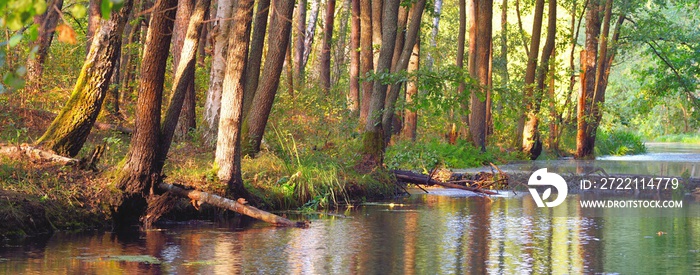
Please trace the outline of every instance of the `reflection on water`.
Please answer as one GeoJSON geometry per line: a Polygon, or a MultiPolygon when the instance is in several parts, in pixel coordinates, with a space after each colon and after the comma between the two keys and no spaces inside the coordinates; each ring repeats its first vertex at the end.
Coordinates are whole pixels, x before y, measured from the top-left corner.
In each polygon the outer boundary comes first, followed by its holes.
{"type": "Polygon", "coordinates": [[[329,216],[313,217],[310,229],[276,228],[256,222],[242,230],[225,224],[204,223],[163,228],[130,236],[119,236],[109,233],[79,234],[60,233],[46,241],[18,247],[3,247],[0,251],[0,273],[41,273],[116,274],[171,273],[232,274],[236,273],[291,274],[391,274],[536,273],[572,274],[599,272],[624,273],[700,273],[700,218],[696,217],[603,217],[589,218],[580,215],[575,203],[568,203],[551,210],[538,209],[532,200],[516,196],[487,198],[471,197],[458,190],[440,190],[427,195],[419,194],[400,200],[393,206],[387,203],[362,206],[346,213],[348,218],[329,216]],[[126,260],[118,255],[150,256],[161,264],[147,264],[135,259],[126,260]]]}

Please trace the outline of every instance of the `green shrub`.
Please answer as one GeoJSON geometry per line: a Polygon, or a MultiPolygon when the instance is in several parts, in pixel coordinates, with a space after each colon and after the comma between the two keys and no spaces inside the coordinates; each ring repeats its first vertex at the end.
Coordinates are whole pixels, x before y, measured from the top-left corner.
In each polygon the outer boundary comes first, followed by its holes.
{"type": "Polygon", "coordinates": [[[595,150],[597,155],[626,155],[641,154],[646,152],[646,148],[640,136],[634,133],[623,131],[601,131],[596,134],[596,146],[595,150]]]}

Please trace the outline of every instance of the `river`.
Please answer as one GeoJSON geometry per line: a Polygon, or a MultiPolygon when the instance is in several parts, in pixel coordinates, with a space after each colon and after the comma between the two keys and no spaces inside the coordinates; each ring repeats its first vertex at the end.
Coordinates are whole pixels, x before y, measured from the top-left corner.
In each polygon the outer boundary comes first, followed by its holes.
{"type": "MultiPolygon", "coordinates": [[[[582,196],[574,193],[556,210],[544,210],[537,207],[532,199],[525,195],[513,195],[511,191],[491,198],[478,197],[460,190],[430,189],[428,195],[414,189],[411,196],[380,203],[370,203],[330,214],[288,215],[294,219],[311,219],[309,229],[277,228],[261,223],[236,220],[220,223],[197,221],[184,224],[164,225],[154,230],[122,235],[108,232],[58,233],[49,238],[15,246],[0,247],[0,273],[150,274],[169,273],[227,274],[244,273],[275,274],[387,274],[532,273],[574,274],[579,273],[663,273],[700,274],[700,204],[694,197],[681,195],[684,205],[682,215],[654,215],[654,210],[637,212],[632,215],[620,215],[607,211],[597,216],[587,216],[577,205],[582,196]]],[[[647,157],[656,154],[680,154],[663,160],[638,156],[623,158],[604,157],[588,164],[606,169],[607,173],[637,173],[640,165],[650,173],[663,173],[670,176],[688,175],[700,161],[700,146],[681,152],[668,150],[661,152],[651,146],[647,157]]],[[[525,163],[526,168],[510,165],[508,169],[527,169],[549,165],[565,170],[575,166],[568,159],[558,162],[525,163]]]]}

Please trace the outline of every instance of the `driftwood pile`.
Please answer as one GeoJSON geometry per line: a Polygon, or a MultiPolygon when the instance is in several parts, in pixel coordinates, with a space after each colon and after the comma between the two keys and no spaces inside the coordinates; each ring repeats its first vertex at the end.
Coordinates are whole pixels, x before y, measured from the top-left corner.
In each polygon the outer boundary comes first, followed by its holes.
{"type": "Polygon", "coordinates": [[[498,168],[495,164],[490,164],[493,169],[491,173],[485,172],[481,172],[473,175],[457,173],[452,173],[451,171],[443,169],[432,169],[429,175],[421,174],[410,171],[400,170],[393,170],[398,185],[405,190],[404,185],[409,184],[413,184],[422,189],[420,185],[430,186],[437,185],[449,188],[459,189],[481,194],[491,195],[496,194],[492,189],[503,189],[507,187],[509,183],[509,176],[498,168]]]}

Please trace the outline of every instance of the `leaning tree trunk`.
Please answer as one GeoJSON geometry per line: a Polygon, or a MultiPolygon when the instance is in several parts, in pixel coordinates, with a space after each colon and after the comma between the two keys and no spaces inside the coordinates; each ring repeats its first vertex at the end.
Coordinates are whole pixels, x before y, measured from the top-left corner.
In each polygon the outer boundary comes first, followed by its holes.
{"type": "Polygon", "coordinates": [[[250,43],[250,50],[246,65],[245,75],[246,83],[245,81],[244,100],[243,111],[244,119],[247,115],[257,90],[259,81],[265,37],[267,31],[268,17],[270,4],[270,0],[260,0],[257,5],[257,8],[253,25],[253,32],[250,43]]]}
{"type": "Polygon", "coordinates": [[[205,43],[205,41],[200,41],[201,35],[204,25],[204,21],[209,9],[211,0],[197,0],[195,7],[189,11],[188,22],[184,32],[185,35],[179,50],[180,53],[175,71],[174,83],[171,92],[171,96],[165,116],[160,135],[159,149],[156,161],[156,171],[161,171],[165,163],[170,146],[179,124],[180,115],[187,97],[188,90],[192,82],[190,78],[195,71],[197,51],[200,43],[205,43]]]}
{"type": "Polygon", "coordinates": [[[88,22],[86,34],[86,54],[90,53],[90,48],[92,43],[92,39],[99,26],[101,19],[101,0],[90,0],[88,6],[88,22]]]}
{"type": "MultiPolygon", "coordinates": [[[[374,81],[368,116],[363,135],[362,159],[360,164],[361,172],[367,172],[382,166],[385,147],[384,135],[382,124],[382,112],[385,104],[387,85],[379,81],[374,81]]],[[[383,20],[382,27],[382,45],[380,49],[380,53],[375,72],[378,74],[388,73],[391,67],[391,63],[396,40],[399,3],[399,0],[387,0],[384,4],[383,20]]]]}
{"type": "MultiPolygon", "coordinates": [[[[406,88],[406,105],[410,107],[404,111],[404,126],[402,130],[403,136],[411,140],[411,141],[415,141],[417,136],[417,111],[410,108],[415,96],[417,96],[418,92],[418,87],[415,79],[407,83],[406,88]]],[[[410,59],[408,66],[408,71],[409,75],[416,72],[419,68],[420,52],[420,42],[421,41],[417,40],[413,48],[413,52],[410,59]]]]}
{"type": "Polygon", "coordinates": [[[62,155],[73,156],[77,155],[86,140],[101,109],[102,103],[109,88],[110,80],[116,62],[119,57],[119,49],[121,45],[121,36],[134,0],[125,0],[124,5],[119,11],[113,13],[109,21],[103,21],[84,64],[70,98],[64,107],[48,128],[42,137],[38,140],[38,144],[44,147],[49,148],[62,155]]]}
{"type": "MultiPolygon", "coordinates": [[[[173,63],[172,67],[174,71],[178,68],[183,47],[188,29],[189,22],[195,7],[195,0],[179,0],[174,25],[171,46],[171,51],[173,63]]],[[[179,140],[185,138],[190,129],[195,128],[195,118],[194,113],[195,111],[194,70],[186,72],[182,79],[186,85],[186,91],[184,100],[175,132],[175,137],[179,140]]]]}
{"type": "MultiPolygon", "coordinates": [[[[372,72],[374,67],[373,62],[372,33],[372,25],[371,14],[372,10],[371,5],[371,0],[360,0],[360,78],[366,78],[370,72],[372,72]]],[[[361,89],[360,118],[359,116],[360,125],[365,125],[369,111],[370,100],[372,92],[373,82],[366,79],[363,79],[361,83],[361,89]]]]}
{"type": "Polygon", "coordinates": [[[231,16],[234,0],[218,0],[217,6],[216,19],[211,34],[214,38],[213,55],[211,65],[209,87],[206,96],[204,111],[204,131],[203,136],[205,145],[212,148],[216,144],[219,121],[219,115],[221,107],[222,86],[226,64],[228,49],[228,38],[229,31],[232,21],[228,20],[231,16]]]}
{"type": "Polygon", "coordinates": [[[535,114],[536,105],[539,106],[539,102],[537,102],[535,78],[536,78],[538,58],[539,54],[544,5],[544,0],[536,0],[533,28],[531,39],[524,84],[525,114],[527,122],[524,126],[522,137],[523,137],[521,150],[528,158],[532,159],[537,157],[534,151],[538,148],[541,150],[541,142],[539,139],[539,133],[534,128],[536,126],[536,112],[535,114]]]}
{"type": "Polygon", "coordinates": [[[332,38],[334,21],[335,11],[335,0],[328,0],[326,4],[326,10],[324,26],[323,32],[322,47],[320,57],[320,83],[323,90],[327,95],[330,90],[331,86],[331,42],[332,38]]]}
{"type": "MultiPolygon", "coordinates": [[[[398,59],[392,72],[394,73],[398,73],[406,70],[419,34],[422,16],[426,1],[424,0],[418,0],[414,5],[412,9],[412,13],[408,29],[407,29],[403,47],[400,53],[400,57],[398,59]]],[[[399,95],[402,84],[392,84],[384,106],[384,112],[382,115],[382,124],[384,132],[384,138],[387,143],[391,138],[391,136],[395,129],[392,129],[392,122],[394,118],[394,113],[395,105],[399,95]]]]}
{"type": "Polygon", "coordinates": [[[35,16],[34,23],[39,26],[37,40],[32,44],[37,47],[37,51],[34,56],[27,59],[27,86],[30,91],[38,91],[40,87],[41,79],[43,73],[44,65],[53,36],[54,31],[60,16],[58,12],[62,9],[64,0],[50,0],[46,2],[47,9],[44,14],[35,16]]]}
{"type": "Polygon", "coordinates": [[[278,86],[281,73],[289,41],[289,34],[291,30],[291,21],[288,19],[292,17],[294,5],[294,1],[278,0],[274,0],[274,5],[276,10],[271,19],[269,35],[275,38],[281,38],[274,41],[270,40],[261,79],[261,83],[256,92],[246,119],[247,124],[243,124],[243,133],[247,133],[244,137],[242,145],[244,155],[254,156],[260,149],[260,145],[278,86]]]}
{"type": "Polygon", "coordinates": [[[142,61],[135,120],[135,131],[132,137],[129,150],[125,158],[124,164],[116,181],[117,188],[122,191],[121,200],[118,205],[113,216],[116,224],[122,226],[130,226],[146,220],[145,212],[149,201],[153,197],[155,185],[159,183],[161,175],[156,166],[156,162],[159,145],[162,94],[167,60],[173,26],[173,22],[176,12],[177,0],[157,0],[154,5],[145,42],[145,48],[142,61]]]}
{"type": "Polygon", "coordinates": [[[471,95],[471,101],[469,121],[469,127],[472,138],[476,146],[480,148],[482,152],[485,151],[486,141],[486,121],[487,117],[486,100],[490,68],[490,54],[492,35],[492,14],[493,0],[480,0],[475,8],[477,9],[477,21],[479,25],[477,28],[476,43],[476,58],[475,62],[476,72],[476,78],[480,84],[478,89],[473,89],[471,95]]]}
{"type": "Polygon", "coordinates": [[[346,97],[349,110],[353,112],[356,116],[360,108],[360,84],[359,80],[360,72],[360,41],[361,37],[360,8],[360,0],[351,0],[351,24],[350,47],[349,91],[346,97]]]}

